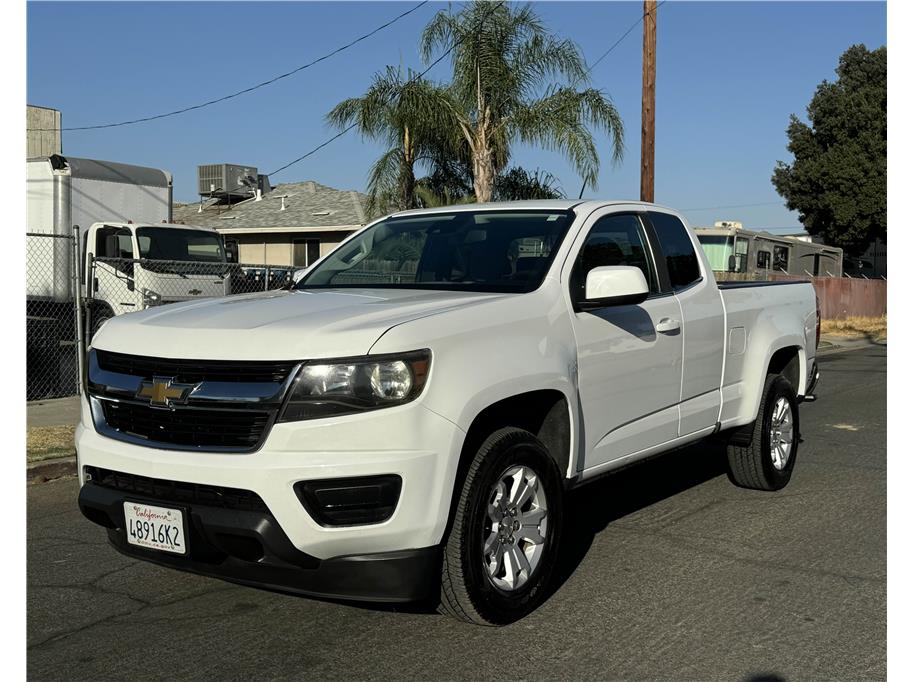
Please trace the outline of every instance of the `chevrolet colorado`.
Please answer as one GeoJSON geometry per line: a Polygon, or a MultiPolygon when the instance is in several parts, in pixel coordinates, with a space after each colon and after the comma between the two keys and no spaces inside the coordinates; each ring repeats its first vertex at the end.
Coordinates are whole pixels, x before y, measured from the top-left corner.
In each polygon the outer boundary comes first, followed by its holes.
{"type": "Polygon", "coordinates": [[[174,304],[114,318],[103,324],[89,348],[81,421],[76,433],[80,481],[79,505],[86,517],[106,528],[113,547],[130,556],[232,581],[324,597],[395,601],[438,598],[442,611],[473,623],[502,624],[517,620],[541,603],[559,551],[563,505],[569,490],[627,464],[714,435],[726,438],[731,478],[743,487],[775,491],[789,483],[799,444],[799,402],[813,399],[818,322],[813,286],[809,282],[717,284],[697,239],[680,213],[637,202],[535,201],[399,212],[368,225],[306,271],[290,290],[174,304]]]}

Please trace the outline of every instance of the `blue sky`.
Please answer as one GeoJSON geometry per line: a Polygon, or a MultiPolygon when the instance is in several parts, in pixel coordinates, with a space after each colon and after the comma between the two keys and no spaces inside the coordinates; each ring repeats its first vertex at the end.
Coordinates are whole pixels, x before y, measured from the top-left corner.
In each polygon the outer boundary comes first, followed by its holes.
{"type": "MultiPolygon", "coordinates": [[[[802,116],[818,82],[833,78],[839,55],[852,44],[863,43],[871,49],[886,44],[886,4],[877,2],[684,2],[670,0],[659,9],[657,65],[656,202],[682,209],[694,225],[730,218],[756,228],[795,228],[798,215],[787,211],[769,181],[776,160],[788,160],[785,131],[791,112],[802,116]]],[[[119,121],[169,111],[227,94],[284,72],[332,50],[418,3],[293,2],[28,3],[27,102],[62,110],[64,127],[119,121]]],[[[363,93],[373,73],[390,64],[422,68],[416,42],[422,28],[445,3],[430,3],[388,29],[333,58],[256,92],[201,110],[150,123],[103,130],[64,132],[63,153],[163,168],[173,173],[176,199],[194,201],[196,165],[210,163],[247,163],[269,173],[331,136],[322,116],[340,100],[363,93]]],[[[598,190],[588,189],[585,197],[639,198],[641,30],[638,26],[592,73],[592,84],[609,93],[627,126],[624,162],[614,167],[607,139],[598,137],[602,164],[598,190]]],[[[535,8],[552,31],[575,41],[591,63],[622,35],[642,12],[642,2],[540,2],[535,8]]],[[[272,184],[309,179],[340,188],[364,190],[368,168],[381,149],[352,132],[308,159],[271,178],[272,184]]],[[[517,146],[514,162],[556,174],[569,197],[578,195],[581,182],[558,153],[517,146]]],[[[427,76],[442,81],[449,76],[449,64],[443,61],[427,76]]]]}

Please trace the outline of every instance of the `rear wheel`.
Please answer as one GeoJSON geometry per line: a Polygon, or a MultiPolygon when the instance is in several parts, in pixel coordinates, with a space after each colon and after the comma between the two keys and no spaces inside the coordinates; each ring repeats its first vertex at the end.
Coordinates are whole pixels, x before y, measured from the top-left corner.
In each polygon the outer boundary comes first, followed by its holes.
{"type": "Polygon", "coordinates": [[[521,618],[536,608],[544,598],[546,586],[552,573],[557,553],[562,516],[563,488],[559,469],[543,444],[528,431],[506,427],[490,435],[476,453],[460,492],[453,527],[446,544],[442,568],[440,611],[461,620],[486,625],[503,625],[521,618]]]}
{"type": "Polygon", "coordinates": [[[731,477],[736,484],[748,488],[762,490],[779,490],[789,482],[795,464],[799,440],[799,426],[798,405],[795,390],[787,379],[781,375],[771,374],[766,377],[757,419],[753,425],[750,446],[727,445],[727,453],[731,477]]]}

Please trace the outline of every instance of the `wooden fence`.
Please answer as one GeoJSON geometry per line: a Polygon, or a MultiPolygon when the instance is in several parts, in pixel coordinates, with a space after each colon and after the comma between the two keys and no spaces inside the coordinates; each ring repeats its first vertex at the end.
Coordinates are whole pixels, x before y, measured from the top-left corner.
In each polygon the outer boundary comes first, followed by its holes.
{"type": "MultiPolygon", "coordinates": [[[[816,277],[812,278],[780,274],[771,274],[762,279],[777,280],[811,280],[820,302],[821,315],[823,319],[843,319],[854,316],[869,317],[878,317],[885,316],[887,312],[887,281],[882,279],[877,280],[843,277],[816,277]]],[[[715,273],[718,280],[752,279],[756,278],[735,273],[715,273]]]]}

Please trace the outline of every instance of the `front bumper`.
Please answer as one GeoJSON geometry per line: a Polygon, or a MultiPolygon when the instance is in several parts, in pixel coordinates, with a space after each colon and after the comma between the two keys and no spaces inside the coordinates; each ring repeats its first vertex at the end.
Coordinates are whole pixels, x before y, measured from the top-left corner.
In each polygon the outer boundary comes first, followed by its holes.
{"type": "Polygon", "coordinates": [[[107,438],[94,430],[88,405],[84,399],[82,420],[76,434],[78,469],[82,486],[79,505],[88,518],[107,527],[112,544],[123,552],[145,560],[236,581],[316,595],[359,599],[404,601],[418,598],[428,586],[416,573],[433,577],[437,571],[431,568],[447,524],[453,488],[464,433],[452,423],[418,403],[333,419],[275,424],[262,448],[252,453],[225,453],[159,449],[107,438]],[[324,526],[312,517],[295,491],[297,482],[390,475],[401,476],[401,489],[395,509],[385,522],[350,526],[324,526]],[[192,525],[189,541],[192,553],[196,544],[202,554],[184,557],[143,550],[125,543],[122,503],[127,499],[186,509],[192,525]],[[86,467],[184,484],[250,491],[263,503],[256,511],[210,507],[199,500],[179,504],[155,494],[142,495],[103,487],[85,479],[86,467]],[[238,540],[228,545],[221,536],[233,534],[251,538],[264,548],[262,557],[237,550],[238,540]]]}
{"type": "Polygon", "coordinates": [[[123,503],[127,497],[134,501],[166,506],[179,506],[168,501],[125,493],[88,482],[79,491],[79,506],[84,515],[94,522],[106,527],[111,544],[123,554],[162,565],[244,584],[321,597],[394,602],[414,601],[428,597],[433,591],[438,570],[439,548],[434,547],[337,557],[329,560],[320,560],[295,548],[272,515],[267,512],[219,508],[202,505],[182,508],[187,517],[188,555],[175,555],[137,547],[126,542],[123,503]]]}

